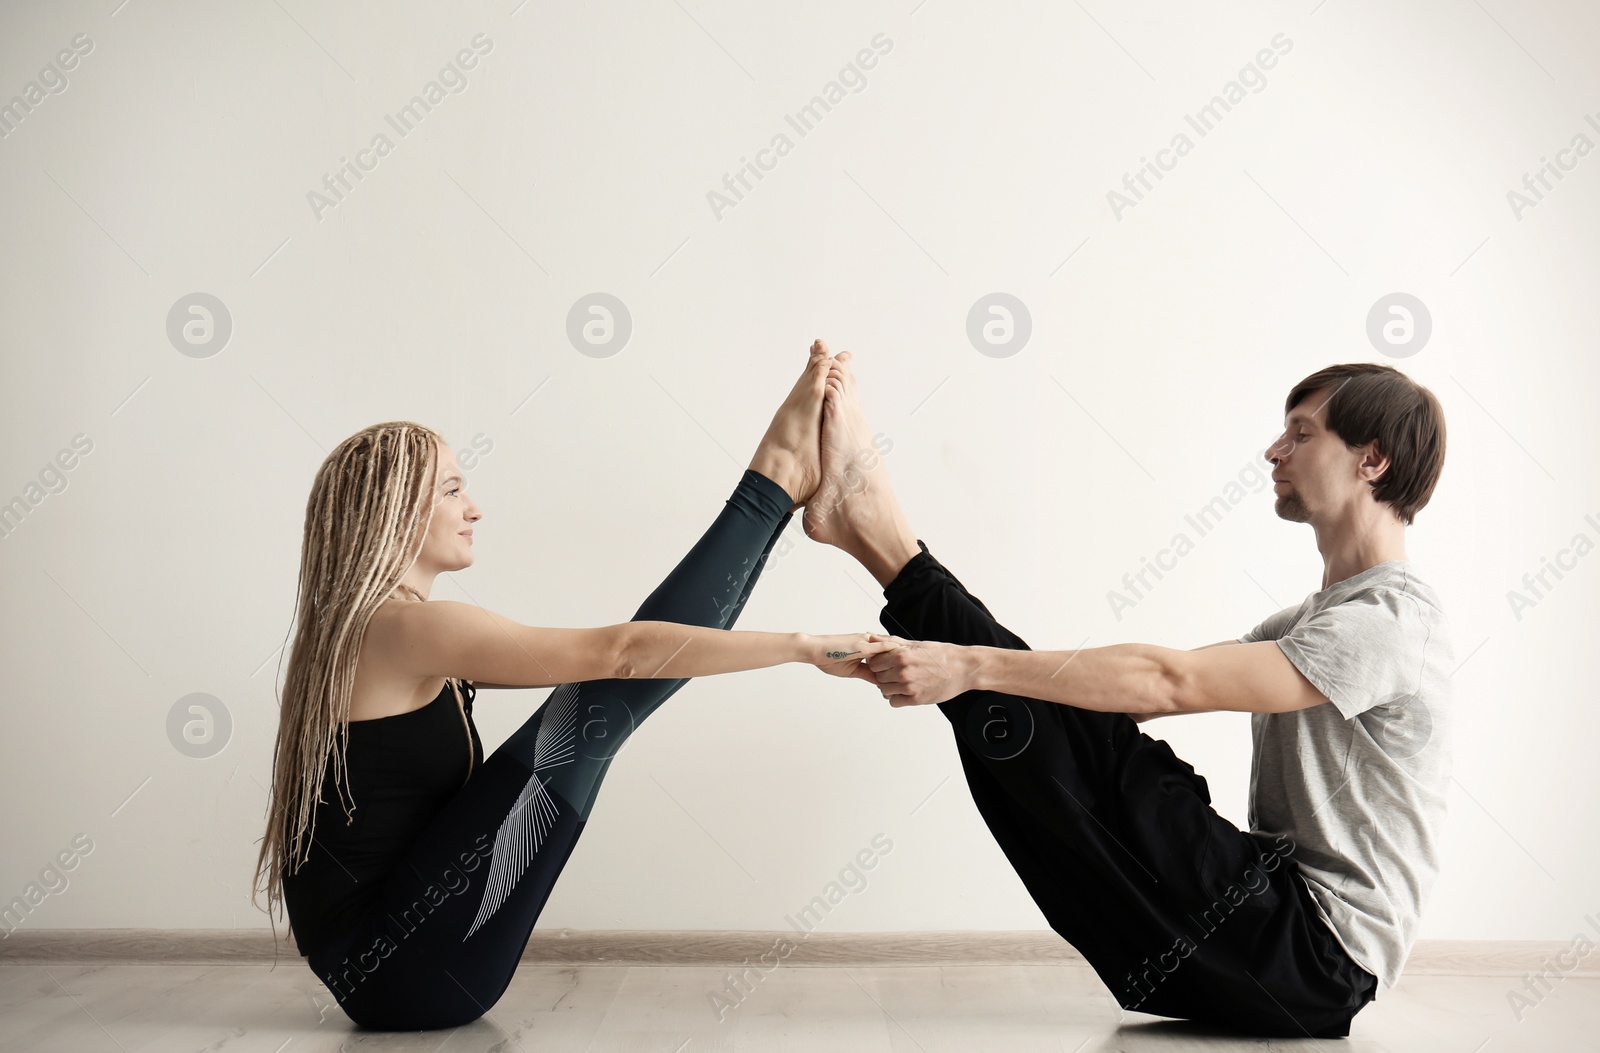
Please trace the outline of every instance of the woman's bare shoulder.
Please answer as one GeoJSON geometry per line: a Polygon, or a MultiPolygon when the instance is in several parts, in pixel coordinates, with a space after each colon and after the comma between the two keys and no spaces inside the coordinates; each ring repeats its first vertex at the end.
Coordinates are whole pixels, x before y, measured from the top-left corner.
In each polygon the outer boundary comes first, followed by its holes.
{"type": "Polygon", "coordinates": [[[398,622],[405,617],[405,609],[425,606],[421,602],[393,599],[382,604],[369,621],[358,655],[350,705],[350,720],[358,721],[402,714],[425,707],[442,689],[445,679],[437,676],[421,677],[400,670],[389,654],[397,636],[398,622]]]}

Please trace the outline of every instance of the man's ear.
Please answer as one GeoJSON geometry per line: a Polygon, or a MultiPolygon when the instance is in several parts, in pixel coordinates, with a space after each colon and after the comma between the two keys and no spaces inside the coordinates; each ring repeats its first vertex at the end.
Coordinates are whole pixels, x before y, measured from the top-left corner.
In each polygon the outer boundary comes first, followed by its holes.
{"type": "Polygon", "coordinates": [[[1379,447],[1378,440],[1375,438],[1366,445],[1366,451],[1361,462],[1361,466],[1373,469],[1375,473],[1371,481],[1374,485],[1380,480],[1391,466],[1391,459],[1379,447]]]}

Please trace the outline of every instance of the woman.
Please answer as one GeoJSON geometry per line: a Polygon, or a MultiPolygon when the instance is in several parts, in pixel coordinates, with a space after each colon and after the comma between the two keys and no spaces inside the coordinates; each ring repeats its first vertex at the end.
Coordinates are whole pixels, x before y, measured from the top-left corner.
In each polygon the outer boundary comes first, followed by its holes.
{"type": "Polygon", "coordinates": [[[873,679],[863,660],[890,647],[863,634],[835,636],[730,631],[776,539],[819,484],[818,441],[830,357],[820,340],[734,491],[713,524],[627,623],[589,629],[535,628],[465,603],[428,600],[436,575],[472,565],[472,527],[481,515],[440,435],[410,421],[375,425],[346,440],[323,462],[307,505],[297,622],[281,709],[267,831],[258,860],[255,887],[286,907],[297,946],[353,1022],[390,1031],[454,1027],[479,1018],[504,992],[555,880],[584,826],[610,761],[634,727],[692,677],[806,661],[835,676],[873,679]],[[558,686],[541,707],[486,761],[470,712],[477,688],[558,686]]]}

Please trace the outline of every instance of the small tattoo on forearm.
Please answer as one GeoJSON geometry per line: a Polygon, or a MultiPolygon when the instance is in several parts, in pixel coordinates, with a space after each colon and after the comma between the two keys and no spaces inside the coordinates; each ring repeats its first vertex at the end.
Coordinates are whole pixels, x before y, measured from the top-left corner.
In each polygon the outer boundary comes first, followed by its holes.
{"type": "Polygon", "coordinates": [[[825,656],[830,659],[840,659],[858,654],[860,651],[828,651],[825,656]]]}

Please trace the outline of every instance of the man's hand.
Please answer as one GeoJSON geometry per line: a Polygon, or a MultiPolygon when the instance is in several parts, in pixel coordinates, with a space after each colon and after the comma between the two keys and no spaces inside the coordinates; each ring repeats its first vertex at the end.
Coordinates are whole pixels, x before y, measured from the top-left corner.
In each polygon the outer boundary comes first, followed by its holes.
{"type": "Polygon", "coordinates": [[[870,657],[867,663],[884,697],[895,707],[941,703],[970,690],[974,663],[972,649],[937,641],[918,641],[874,634],[868,639],[890,641],[895,645],[893,649],[870,657]]]}

